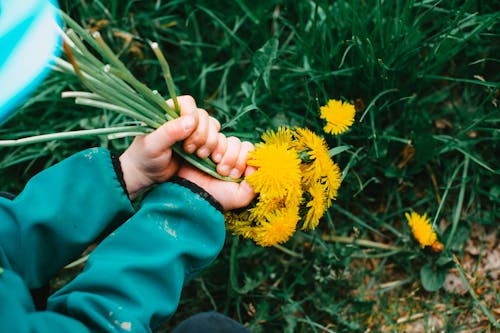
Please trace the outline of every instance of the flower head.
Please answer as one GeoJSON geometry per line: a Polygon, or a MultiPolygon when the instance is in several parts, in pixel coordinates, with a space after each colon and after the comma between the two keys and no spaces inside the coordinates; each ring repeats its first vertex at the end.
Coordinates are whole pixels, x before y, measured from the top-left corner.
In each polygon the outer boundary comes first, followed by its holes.
{"type": "Polygon", "coordinates": [[[326,184],[328,196],[327,205],[328,209],[331,205],[331,200],[336,199],[339,188],[341,184],[341,172],[339,166],[331,160],[332,164],[328,170],[324,179],[324,183],[326,184]]]}
{"type": "Polygon", "coordinates": [[[305,217],[303,226],[300,228],[303,230],[312,230],[316,228],[320,220],[323,216],[325,212],[327,199],[327,193],[325,185],[319,182],[316,182],[310,186],[310,187],[307,191],[307,193],[310,198],[306,205],[307,209],[307,213],[305,217]]]}
{"type": "Polygon", "coordinates": [[[284,126],[280,126],[277,131],[269,130],[262,134],[262,141],[266,143],[266,144],[289,145],[292,141],[292,130],[289,128],[284,126]]]}
{"type": "Polygon", "coordinates": [[[296,229],[297,222],[299,221],[298,209],[286,209],[274,212],[274,213],[268,217],[267,221],[263,221],[260,226],[256,227],[255,232],[254,240],[258,245],[266,247],[266,246],[270,246],[285,242],[293,235],[296,229]]]}
{"type": "Polygon", "coordinates": [[[425,213],[422,216],[415,212],[405,213],[405,216],[412,231],[414,237],[418,241],[422,248],[426,246],[431,246],[437,240],[437,236],[430,223],[430,220],[425,213]]]}
{"type": "Polygon", "coordinates": [[[327,208],[331,206],[331,200],[335,200],[339,188],[341,184],[341,174],[340,169],[336,163],[331,159],[326,141],[324,139],[308,129],[301,128],[297,128],[295,134],[296,139],[295,146],[298,151],[307,155],[306,161],[302,161],[301,168],[306,185],[319,182],[325,185],[327,196],[326,206],[327,208]]]}
{"type": "Polygon", "coordinates": [[[355,115],[355,108],[352,104],[338,100],[330,99],[326,105],[320,107],[320,117],[326,120],[326,124],[324,127],[324,132],[336,135],[347,131],[349,127],[353,124],[355,115]]]}
{"type": "Polygon", "coordinates": [[[283,197],[289,193],[296,192],[301,192],[300,183],[301,183],[300,164],[300,160],[296,151],[287,144],[273,144],[261,143],[256,145],[256,149],[249,153],[248,165],[256,167],[256,171],[246,177],[247,182],[253,187],[256,193],[260,193],[267,197],[283,197]]]}
{"type": "Polygon", "coordinates": [[[244,238],[250,239],[254,237],[255,234],[252,220],[250,217],[250,213],[247,211],[240,212],[238,213],[234,211],[230,211],[225,213],[225,217],[226,225],[227,229],[233,232],[234,234],[242,236],[244,238]]]}

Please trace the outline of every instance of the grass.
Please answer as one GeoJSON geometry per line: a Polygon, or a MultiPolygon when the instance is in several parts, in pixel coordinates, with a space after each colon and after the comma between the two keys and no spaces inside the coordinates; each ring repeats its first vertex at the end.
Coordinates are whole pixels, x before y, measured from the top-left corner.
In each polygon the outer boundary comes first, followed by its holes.
{"type": "MultiPolygon", "coordinates": [[[[357,106],[357,121],[350,132],[335,138],[325,135],[331,147],[350,145],[351,149],[335,156],[345,176],[338,198],[316,232],[298,235],[281,248],[259,248],[251,243],[228,236],[225,247],[213,266],[185,287],[178,312],[167,325],[164,332],[192,313],[214,309],[238,319],[255,332],[426,332],[434,329],[449,332],[470,331],[491,332],[498,328],[500,296],[499,283],[482,269],[486,255],[499,247],[489,247],[471,236],[477,228],[498,235],[500,186],[498,179],[500,126],[499,101],[500,12],[493,2],[463,1],[222,1],[72,1],[62,0],[60,5],[83,25],[99,30],[127,66],[148,86],[166,93],[160,66],[145,40],[157,41],[166,54],[179,93],[193,95],[199,103],[221,121],[225,133],[256,142],[263,131],[282,125],[306,126],[321,134],[323,125],[318,117],[319,107],[331,98],[350,100],[357,106]],[[415,245],[404,219],[404,213],[411,210],[430,215],[450,256],[454,254],[465,267],[459,275],[451,262],[438,266],[440,256],[415,245]],[[423,288],[419,270],[426,265],[445,273],[456,272],[471,288],[459,295],[443,288],[431,293],[423,288]],[[481,254],[472,256],[467,251],[467,241],[482,244],[481,254]]],[[[0,137],[8,139],[50,132],[118,125],[127,121],[123,116],[79,106],[59,97],[62,91],[80,86],[74,79],[55,72],[21,109],[18,114],[0,129],[0,137]]],[[[1,189],[18,193],[30,176],[83,148],[98,145],[122,152],[129,140],[97,137],[84,140],[59,141],[14,148],[0,148],[1,189]]]]}

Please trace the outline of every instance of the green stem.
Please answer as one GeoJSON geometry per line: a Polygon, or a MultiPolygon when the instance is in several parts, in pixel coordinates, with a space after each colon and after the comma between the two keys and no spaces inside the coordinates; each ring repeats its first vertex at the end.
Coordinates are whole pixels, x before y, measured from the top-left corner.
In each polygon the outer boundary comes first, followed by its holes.
{"type": "Polygon", "coordinates": [[[133,136],[142,135],[151,131],[150,128],[143,126],[122,126],[120,127],[116,127],[96,129],[72,131],[57,133],[46,134],[18,139],[6,140],[0,140],[0,147],[11,147],[46,142],[56,140],[63,140],[80,138],[93,137],[101,135],[107,135],[120,133],[129,136],[133,136]]]}
{"type": "Polygon", "coordinates": [[[177,154],[187,162],[198,169],[206,173],[211,176],[221,180],[235,182],[239,182],[243,180],[241,178],[237,179],[220,175],[215,169],[215,165],[208,159],[201,159],[191,154],[186,153],[180,145],[181,144],[175,144],[172,148],[177,154]]]}
{"type": "Polygon", "coordinates": [[[174,84],[169,65],[161,50],[156,42],[150,43],[150,44],[150,45],[158,60],[162,69],[162,70],[169,94],[172,99],[174,103],[175,111],[180,115],[180,108],[178,102],[174,84]]]}
{"type": "Polygon", "coordinates": [[[299,254],[285,247],[278,244],[276,244],[272,246],[277,249],[286,254],[296,258],[302,258],[302,255],[299,254]]]}
{"type": "Polygon", "coordinates": [[[446,242],[445,248],[449,248],[452,241],[458,225],[462,211],[465,192],[467,180],[468,167],[469,163],[469,159],[466,155],[462,174],[462,179],[459,194],[457,201],[456,208],[455,206],[454,211],[451,230],[446,242]]]}
{"type": "Polygon", "coordinates": [[[173,110],[169,107],[164,98],[158,93],[154,93],[145,85],[133,77],[130,73],[121,71],[111,68],[111,72],[115,75],[131,85],[134,88],[142,94],[148,99],[157,105],[161,108],[166,112],[167,119],[170,120],[177,118],[178,114],[173,110]]]}
{"type": "Polygon", "coordinates": [[[85,98],[76,98],[75,101],[76,104],[89,106],[97,108],[107,109],[108,110],[117,112],[127,116],[137,121],[143,122],[153,128],[158,128],[161,124],[150,119],[150,118],[146,117],[141,114],[130,109],[125,108],[117,105],[85,98]]]}
{"type": "Polygon", "coordinates": [[[130,72],[126,67],[112,51],[102,38],[100,34],[97,32],[92,35],[96,41],[101,48],[102,51],[110,61],[110,63],[118,67],[118,71],[113,72],[115,73],[120,73],[119,77],[123,79],[146,96],[150,98],[155,102],[162,108],[173,118],[177,118],[178,115],[166,104],[164,99],[151,91],[148,87],[137,80],[130,72]]]}
{"type": "Polygon", "coordinates": [[[438,220],[439,215],[446,200],[449,192],[454,181],[459,171],[463,164],[463,162],[456,167],[451,176],[448,182],[445,190],[443,194],[436,213],[433,220],[432,227],[435,231],[436,229],[436,224],[438,220]]]}
{"type": "Polygon", "coordinates": [[[108,60],[107,55],[103,52],[99,46],[99,45],[92,37],[89,33],[88,31],[83,28],[67,14],[63,11],[61,9],[59,12],[65,23],[71,28],[81,37],[95,50],[104,58],[108,60]]]}
{"type": "Polygon", "coordinates": [[[348,244],[353,244],[365,247],[380,249],[385,250],[401,251],[402,249],[401,248],[386,244],[372,241],[363,239],[357,239],[353,237],[335,236],[323,236],[323,240],[329,241],[348,244]]]}

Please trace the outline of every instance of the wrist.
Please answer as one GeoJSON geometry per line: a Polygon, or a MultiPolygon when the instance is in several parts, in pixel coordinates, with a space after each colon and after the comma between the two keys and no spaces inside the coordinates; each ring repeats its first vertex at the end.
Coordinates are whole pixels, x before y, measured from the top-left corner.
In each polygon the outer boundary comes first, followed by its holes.
{"type": "Polygon", "coordinates": [[[119,158],[120,163],[123,176],[123,181],[125,188],[131,201],[139,196],[143,192],[153,184],[150,179],[144,176],[140,169],[131,160],[125,152],[119,158]]]}

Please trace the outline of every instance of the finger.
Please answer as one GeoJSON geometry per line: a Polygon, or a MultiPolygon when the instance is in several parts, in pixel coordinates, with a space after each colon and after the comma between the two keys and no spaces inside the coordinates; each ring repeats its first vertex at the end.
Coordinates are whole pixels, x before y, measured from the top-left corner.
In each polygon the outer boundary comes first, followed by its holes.
{"type": "Polygon", "coordinates": [[[175,143],[184,140],[192,134],[195,127],[195,121],[193,116],[187,115],[169,121],[157,129],[144,137],[144,146],[152,152],[162,152],[171,147],[175,143]]]}
{"type": "Polygon", "coordinates": [[[246,141],[241,143],[240,151],[237,159],[230,174],[230,177],[235,178],[235,179],[241,177],[241,176],[246,169],[248,156],[249,151],[253,150],[254,146],[249,142],[246,141]]]}
{"type": "Polygon", "coordinates": [[[225,135],[221,133],[218,133],[218,141],[216,146],[213,152],[212,153],[212,160],[216,163],[222,162],[221,161],[223,156],[227,148],[227,140],[225,135]]]}
{"type": "Polygon", "coordinates": [[[217,169],[218,173],[224,176],[229,176],[238,158],[241,146],[241,142],[238,138],[234,137],[227,137],[227,148],[225,152],[222,157],[221,162],[217,165],[217,169]]]}
{"type": "Polygon", "coordinates": [[[250,184],[244,180],[238,184],[233,184],[237,187],[233,191],[231,196],[226,196],[227,200],[224,203],[224,210],[230,210],[240,208],[248,206],[252,201],[255,198],[256,194],[250,184]]]}
{"type": "Polygon", "coordinates": [[[239,208],[244,207],[249,205],[255,197],[256,195],[253,189],[249,183],[244,180],[239,184],[239,185],[236,196],[238,205],[238,206],[234,208],[239,208]]]}
{"type": "Polygon", "coordinates": [[[210,122],[213,123],[214,126],[217,132],[219,132],[221,128],[221,125],[219,121],[215,118],[210,116],[210,122]]]}
{"type": "MultiPolygon", "coordinates": [[[[195,127],[198,123],[198,114],[197,110],[198,110],[195,99],[191,96],[187,95],[182,95],[184,96],[179,96],[178,95],[177,100],[180,110],[180,116],[189,115],[193,116],[195,120],[195,127]]],[[[175,105],[173,99],[168,99],[166,102],[171,108],[175,110],[175,105]]]]}
{"type": "Polygon", "coordinates": [[[220,129],[220,125],[218,121],[211,117],[209,117],[208,133],[205,141],[201,147],[197,151],[197,155],[201,158],[206,158],[211,155],[218,143],[219,135],[218,127],[220,129]]]}
{"type": "Polygon", "coordinates": [[[198,119],[198,123],[193,133],[185,140],[184,144],[184,148],[187,153],[193,153],[197,150],[204,145],[208,137],[210,123],[209,122],[209,118],[208,114],[205,110],[201,109],[197,109],[198,119]]]}

